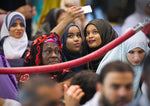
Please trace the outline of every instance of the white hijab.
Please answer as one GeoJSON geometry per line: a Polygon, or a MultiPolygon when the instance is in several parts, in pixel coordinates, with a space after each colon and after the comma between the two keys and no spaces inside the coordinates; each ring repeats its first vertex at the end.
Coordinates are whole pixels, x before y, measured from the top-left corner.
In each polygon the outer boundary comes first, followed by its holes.
{"type": "Polygon", "coordinates": [[[129,63],[126,55],[127,55],[128,52],[133,49],[138,47],[144,50],[146,54],[147,55],[148,55],[150,48],[149,50],[147,39],[145,35],[142,31],[140,31],[138,32],[130,38],[120,45],[116,47],[112,50],[107,53],[104,57],[100,63],[96,72],[96,73],[100,74],[101,73],[101,69],[108,63],[116,60],[121,60],[119,61],[125,62],[129,64],[130,64],[134,71],[135,78],[134,79],[134,96],[135,98],[139,96],[140,95],[140,91],[139,84],[142,72],[143,66],[143,62],[144,64],[143,60],[142,63],[138,66],[134,66],[129,63]]]}
{"type": "Polygon", "coordinates": [[[22,17],[24,22],[23,22],[25,25],[26,26],[25,22],[25,18],[24,17],[21,13],[17,12],[11,12],[11,13],[7,15],[3,23],[1,30],[1,34],[0,39],[1,39],[6,36],[8,36],[4,41],[3,46],[4,54],[6,58],[9,58],[18,59],[22,57],[27,47],[28,41],[27,35],[25,31],[23,35],[21,38],[17,39],[13,37],[9,34],[9,26],[12,19],[15,15],[18,15],[22,17]]]}

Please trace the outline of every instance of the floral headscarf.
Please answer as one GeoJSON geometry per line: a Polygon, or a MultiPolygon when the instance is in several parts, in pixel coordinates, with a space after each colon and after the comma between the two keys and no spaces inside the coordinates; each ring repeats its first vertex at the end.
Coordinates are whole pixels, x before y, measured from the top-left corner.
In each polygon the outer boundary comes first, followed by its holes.
{"type": "MultiPolygon", "coordinates": [[[[27,66],[36,66],[43,65],[42,62],[42,57],[43,43],[46,42],[52,42],[58,44],[60,51],[61,53],[62,51],[62,46],[59,36],[55,33],[49,33],[51,34],[43,35],[40,37],[34,40],[28,52],[24,61],[24,65],[27,66]]],[[[73,74],[69,72],[72,72],[68,69],[63,69],[57,72],[51,72],[49,77],[50,79],[54,79],[58,82],[64,81],[65,80],[69,78],[70,78],[70,74],[73,74]]],[[[25,74],[21,76],[20,81],[20,82],[24,82],[29,79],[29,74],[25,74]]]]}

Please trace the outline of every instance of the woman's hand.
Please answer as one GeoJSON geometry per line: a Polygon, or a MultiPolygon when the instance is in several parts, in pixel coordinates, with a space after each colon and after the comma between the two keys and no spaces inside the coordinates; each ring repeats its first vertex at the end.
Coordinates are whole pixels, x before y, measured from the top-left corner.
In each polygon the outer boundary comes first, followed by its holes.
{"type": "Polygon", "coordinates": [[[75,19],[82,16],[83,11],[80,11],[81,7],[77,7],[73,6],[73,7],[67,9],[67,10],[64,20],[65,21],[69,23],[73,22],[74,20],[75,19]]]}
{"type": "Polygon", "coordinates": [[[60,38],[62,36],[67,26],[75,20],[73,19],[75,19],[82,16],[83,11],[79,10],[82,8],[80,7],[72,6],[74,7],[68,8],[68,9],[65,15],[65,17],[54,29],[50,32],[54,32],[58,34],[60,38]]]}

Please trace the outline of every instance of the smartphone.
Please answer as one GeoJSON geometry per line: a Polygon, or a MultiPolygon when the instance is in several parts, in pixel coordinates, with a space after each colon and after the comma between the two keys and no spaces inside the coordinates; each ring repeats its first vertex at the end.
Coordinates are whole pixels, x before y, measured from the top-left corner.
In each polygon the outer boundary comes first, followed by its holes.
{"type": "Polygon", "coordinates": [[[93,12],[92,11],[92,9],[90,5],[85,6],[81,7],[81,10],[85,11],[81,14],[85,14],[93,12]]]}

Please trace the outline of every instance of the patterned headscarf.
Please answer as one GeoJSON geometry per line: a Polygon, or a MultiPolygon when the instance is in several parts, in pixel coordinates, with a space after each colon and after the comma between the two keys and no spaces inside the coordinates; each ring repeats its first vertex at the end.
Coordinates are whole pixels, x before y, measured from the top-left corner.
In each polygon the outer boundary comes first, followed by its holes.
{"type": "Polygon", "coordinates": [[[36,66],[43,65],[42,62],[42,57],[43,43],[46,42],[50,42],[48,41],[58,44],[60,50],[62,53],[62,47],[60,39],[56,33],[52,33],[49,35],[50,34],[44,35],[43,35],[34,40],[26,56],[24,63],[25,66],[36,66]]]}
{"type": "MultiPolygon", "coordinates": [[[[62,47],[61,42],[59,36],[55,33],[54,32],[46,35],[43,35],[34,40],[28,52],[24,61],[24,65],[27,66],[36,66],[43,65],[42,62],[42,54],[43,46],[44,42],[52,42],[58,44],[60,51],[61,53],[62,51],[62,47]]],[[[51,72],[49,77],[50,79],[54,79],[58,82],[60,82],[65,80],[71,77],[72,76],[72,72],[68,69],[63,69],[57,72],[51,72]]],[[[29,74],[26,74],[22,75],[19,82],[24,82],[29,79],[30,75],[29,77],[29,74]]]]}

